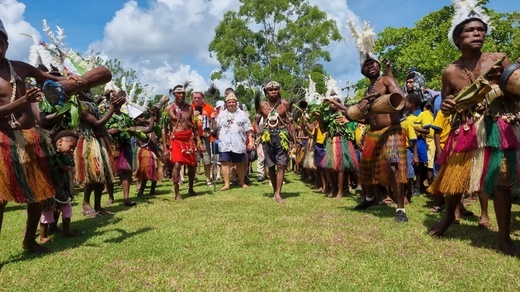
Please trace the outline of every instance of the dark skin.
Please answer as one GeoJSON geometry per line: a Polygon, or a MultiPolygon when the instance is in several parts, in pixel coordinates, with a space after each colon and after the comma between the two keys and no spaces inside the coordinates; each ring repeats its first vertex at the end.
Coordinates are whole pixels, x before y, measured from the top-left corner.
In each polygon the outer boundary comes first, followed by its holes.
{"type": "MultiPolygon", "coordinates": [[[[368,59],[363,65],[361,70],[362,74],[370,80],[370,84],[369,89],[373,89],[368,94],[358,105],[362,109],[369,103],[368,98],[373,98],[372,93],[383,95],[393,93],[398,93],[404,95],[400,87],[397,83],[394,78],[387,76],[380,76],[381,67],[377,61],[368,59]]],[[[368,113],[368,116],[363,120],[356,121],[365,124],[370,124],[370,131],[377,131],[393,125],[396,125],[400,123],[400,113],[396,111],[391,113],[368,113]]],[[[404,184],[397,182],[397,165],[392,164],[388,171],[390,180],[390,185],[396,198],[397,208],[404,208],[405,201],[403,192],[404,188],[404,184]]],[[[366,192],[367,198],[379,198],[380,189],[378,185],[364,185],[366,192]]],[[[337,105],[346,113],[347,107],[339,104],[337,105]]]]}
{"type": "MultiPolygon", "coordinates": [[[[173,129],[173,133],[180,132],[189,129],[193,131],[198,151],[205,151],[204,146],[199,138],[196,123],[193,122],[194,118],[194,112],[191,106],[185,102],[185,92],[174,92],[175,102],[167,106],[165,110],[169,113],[171,125],[171,129],[173,129]],[[176,115],[179,110],[180,118],[176,115]]],[[[172,175],[172,179],[174,183],[175,201],[181,201],[182,199],[179,192],[179,185],[178,183],[182,164],[179,162],[175,162],[173,168],[172,175]]],[[[196,165],[188,165],[188,170],[189,186],[188,193],[192,196],[198,195],[194,191],[193,187],[196,169],[196,165]]],[[[162,128],[163,157],[170,157],[169,148],[167,144],[168,139],[166,129],[162,128]]]]}
{"type": "MultiPolygon", "coordinates": [[[[460,35],[454,36],[454,41],[461,53],[461,57],[451,64],[443,71],[442,82],[442,97],[455,96],[462,88],[471,84],[471,76],[476,78],[489,69],[493,68],[486,77],[492,83],[498,83],[504,67],[508,66],[510,63],[509,59],[505,59],[500,67],[492,64],[505,55],[497,52],[489,53],[482,52],[482,47],[485,39],[486,29],[485,25],[481,21],[476,20],[465,23],[460,35]]],[[[494,196],[494,205],[498,227],[499,249],[506,254],[516,256],[520,256],[520,249],[514,245],[510,235],[510,229],[512,198],[511,188],[504,186],[497,186],[497,190],[494,196]]],[[[430,235],[435,236],[441,236],[454,221],[456,208],[461,199],[462,194],[445,196],[446,204],[446,211],[444,216],[434,225],[430,229],[430,235]]],[[[441,105],[441,110],[446,114],[452,114],[455,110],[455,102],[449,98],[445,98],[441,105]]],[[[510,97],[508,93],[504,93],[506,98],[510,97]]]]}
{"type": "MultiPolygon", "coordinates": [[[[120,110],[121,106],[125,103],[126,99],[124,96],[110,98],[110,106],[104,116],[99,119],[86,110],[81,111],[80,118],[81,123],[85,123],[91,126],[96,134],[105,134],[105,126],[106,124],[114,113],[120,110]]],[[[104,183],[86,183],[84,186],[84,195],[82,205],[83,214],[92,214],[92,207],[90,204],[90,197],[92,192],[94,192],[94,208],[95,212],[108,214],[111,213],[101,207],[101,199],[104,187],[104,183]]],[[[79,99],[84,101],[87,97],[79,95],[79,99]]],[[[108,185],[113,182],[107,182],[108,185]]]]}
{"type": "MultiPolygon", "coordinates": [[[[10,83],[11,76],[9,66],[6,58],[6,54],[9,44],[5,36],[0,33],[0,116],[4,117],[14,114],[19,124],[19,129],[29,129],[36,126],[36,122],[39,118],[39,113],[36,113],[33,109],[41,99],[41,93],[39,88],[26,89],[25,82],[26,78],[33,77],[38,82],[42,82],[48,79],[58,81],[67,79],[65,77],[55,76],[42,71],[26,63],[18,61],[11,61],[14,70],[20,79],[16,81],[16,87],[15,100],[11,103],[11,99],[13,92],[13,87],[10,83]]],[[[27,224],[22,246],[26,251],[37,253],[46,252],[49,250],[35,242],[35,235],[42,209],[42,204],[39,202],[32,202],[27,204],[27,224]]],[[[6,130],[12,128],[8,121],[5,117],[0,123],[0,130],[6,130]]],[[[0,202],[0,231],[3,221],[3,215],[7,202],[0,202]]],[[[73,79],[80,81],[79,77],[68,77],[73,79]]]]}
{"type": "MultiPolygon", "coordinates": [[[[261,102],[258,112],[261,116],[255,119],[253,128],[259,129],[258,123],[259,123],[261,117],[267,118],[267,117],[275,105],[276,107],[276,111],[279,115],[278,120],[278,125],[273,128],[287,128],[293,138],[296,136],[289,120],[290,110],[289,103],[280,97],[280,89],[277,87],[266,88],[268,101],[261,102]]],[[[286,202],[281,196],[281,192],[286,165],[276,165],[268,169],[270,180],[274,190],[273,199],[282,204],[286,202]]],[[[266,128],[271,128],[268,124],[266,128]]],[[[297,145],[296,144],[293,140],[293,145],[297,145]]]]}
{"type": "MultiPolygon", "coordinates": [[[[158,119],[159,111],[156,107],[152,107],[150,111],[150,118],[147,120],[141,117],[138,117],[137,120],[138,127],[137,128],[147,135],[148,139],[147,146],[149,150],[156,153],[158,149],[158,140],[156,135],[153,131],[154,126],[157,119],[158,119]]],[[[145,188],[147,183],[147,179],[143,179],[140,183],[140,187],[137,196],[143,196],[145,188]]],[[[152,181],[151,184],[149,196],[155,196],[155,189],[158,181],[152,181]]],[[[143,141],[138,141],[139,144],[142,145],[143,141]]]]}

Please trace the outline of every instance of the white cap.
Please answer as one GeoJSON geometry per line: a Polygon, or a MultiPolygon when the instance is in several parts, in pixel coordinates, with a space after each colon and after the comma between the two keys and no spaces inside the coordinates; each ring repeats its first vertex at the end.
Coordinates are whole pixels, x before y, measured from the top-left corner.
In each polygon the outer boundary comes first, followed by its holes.
{"type": "Polygon", "coordinates": [[[224,101],[220,100],[216,102],[215,108],[224,107],[225,103],[224,101]]]}

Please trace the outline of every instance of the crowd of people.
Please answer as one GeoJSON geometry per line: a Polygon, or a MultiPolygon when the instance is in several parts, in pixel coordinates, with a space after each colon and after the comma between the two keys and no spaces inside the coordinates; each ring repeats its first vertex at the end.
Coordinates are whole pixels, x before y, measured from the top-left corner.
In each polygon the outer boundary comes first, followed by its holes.
{"type": "Polygon", "coordinates": [[[263,85],[265,99],[255,106],[252,118],[231,87],[214,106],[204,101],[204,91],[192,90],[189,103],[186,99],[187,89],[178,84],[169,91],[172,103],[166,95],[149,109],[124,110],[129,103],[125,91],[107,87],[100,99],[90,95],[87,88],[76,95],[81,107],[78,130],[57,127],[59,115],[41,110],[39,104],[45,97],[39,87],[26,87],[26,78],[33,78],[40,84],[46,80],[86,83],[81,76],[70,74],[66,77],[34,67],[26,63],[7,60],[8,34],[0,20],[0,116],[4,117],[0,127],[0,151],[3,161],[0,171],[0,228],[7,201],[27,203],[27,221],[22,248],[32,252],[46,252],[47,248],[36,242],[36,229],[40,226],[40,244],[49,241],[49,232],[56,232],[60,215],[62,219],[61,234],[67,237],[78,235],[71,230],[71,200],[76,185],[83,188],[82,213],[89,218],[114,214],[102,207],[102,193],[108,192],[108,204],[114,204],[114,182],[121,183],[124,205],[130,207],[137,205],[131,198],[130,186],[136,180],[137,196],[154,196],[157,184],[165,177],[171,179],[175,201],[183,200],[181,193],[186,168],[188,177],[187,194],[196,197],[194,187],[197,165],[203,167],[205,184],[212,188],[220,177],[224,183],[219,191],[227,191],[234,185],[248,189],[252,172],[252,160],[256,161],[257,182],[268,178],[276,203],[285,203],[282,189],[287,170],[293,170],[327,196],[341,199],[348,190],[358,189],[363,200],[353,209],[364,210],[378,204],[396,204],[395,222],[408,222],[405,206],[417,195],[427,193],[433,198],[432,213],[444,210],[443,217],[428,231],[431,236],[440,236],[463,215],[469,213],[462,204],[464,196],[475,196],[480,199],[481,211],[479,226],[488,227],[492,224],[488,214],[488,197],[493,196],[499,234],[499,247],[505,254],[520,255],[510,236],[512,189],[517,186],[520,148],[517,96],[498,87],[502,72],[510,64],[505,54],[481,52],[485,37],[490,30],[488,17],[478,6],[469,13],[457,11],[448,37],[462,55],[442,72],[442,88],[438,91],[427,89],[423,75],[414,68],[409,69],[402,87],[394,78],[388,63],[382,65],[369,45],[376,37],[367,32],[359,33],[351,26],[353,37],[370,38],[356,41],[360,55],[360,70],[370,83],[359,103],[347,106],[333,83],[320,98],[310,100],[300,108],[281,97],[282,84],[272,80],[263,85]],[[494,90],[480,90],[487,85],[494,90]],[[152,184],[146,193],[147,181],[152,184]],[[93,206],[90,199],[93,192],[93,206]]]}

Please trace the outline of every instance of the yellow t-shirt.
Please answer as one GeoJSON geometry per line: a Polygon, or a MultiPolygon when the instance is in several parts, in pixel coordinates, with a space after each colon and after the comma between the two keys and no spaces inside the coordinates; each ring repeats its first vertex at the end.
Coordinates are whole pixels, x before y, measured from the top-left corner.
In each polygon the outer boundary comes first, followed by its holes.
{"type": "Polygon", "coordinates": [[[324,144],[327,134],[327,132],[322,132],[319,127],[315,127],[313,131],[313,135],[315,138],[315,143],[324,144]]]}
{"type": "Polygon", "coordinates": [[[445,148],[444,147],[448,139],[450,131],[451,131],[451,127],[450,123],[451,115],[445,115],[441,112],[439,112],[435,118],[431,126],[432,129],[436,131],[440,131],[440,145],[443,150],[445,148]]]}
{"type": "Polygon", "coordinates": [[[406,118],[405,120],[401,121],[401,126],[405,132],[406,134],[406,140],[407,146],[408,148],[412,147],[412,146],[411,142],[417,140],[417,136],[414,128],[411,122],[410,121],[411,119],[406,118]]]}

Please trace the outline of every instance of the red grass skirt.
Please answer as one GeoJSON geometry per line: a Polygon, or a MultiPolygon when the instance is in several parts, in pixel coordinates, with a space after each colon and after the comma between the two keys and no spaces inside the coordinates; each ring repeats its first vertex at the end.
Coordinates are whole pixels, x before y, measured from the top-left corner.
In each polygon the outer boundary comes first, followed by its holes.
{"type": "Polygon", "coordinates": [[[20,203],[31,202],[40,202],[54,197],[56,191],[52,178],[50,159],[54,151],[48,134],[45,130],[38,128],[23,130],[0,130],[0,153],[2,161],[0,164],[0,202],[14,201],[20,203]]]}
{"type": "Polygon", "coordinates": [[[145,147],[139,147],[137,153],[137,165],[136,176],[139,181],[143,180],[158,181],[162,181],[162,171],[160,171],[162,168],[160,164],[160,160],[158,159],[156,154],[152,151],[145,147]]]}

